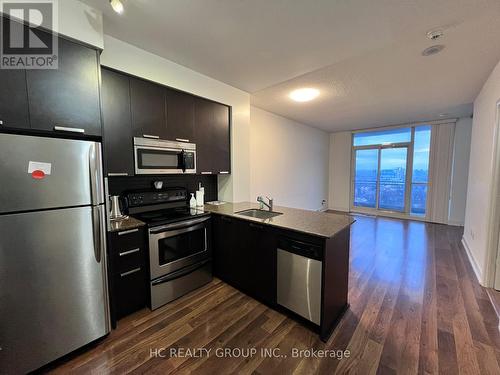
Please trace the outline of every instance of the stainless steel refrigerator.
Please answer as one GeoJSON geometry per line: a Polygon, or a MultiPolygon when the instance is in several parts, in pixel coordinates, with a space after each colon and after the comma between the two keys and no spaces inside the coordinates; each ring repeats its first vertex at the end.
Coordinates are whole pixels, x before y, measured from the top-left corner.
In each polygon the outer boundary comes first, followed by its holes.
{"type": "Polygon", "coordinates": [[[0,373],[24,373],[38,368],[107,334],[110,330],[106,270],[106,243],[104,198],[102,178],[101,144],[96,142],[5,134],[0,134],[0,373]]]}

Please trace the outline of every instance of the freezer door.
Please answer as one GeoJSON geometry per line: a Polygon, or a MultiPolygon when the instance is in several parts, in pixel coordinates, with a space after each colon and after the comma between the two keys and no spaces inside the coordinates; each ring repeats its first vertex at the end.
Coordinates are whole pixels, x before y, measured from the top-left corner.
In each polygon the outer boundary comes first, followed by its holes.
{"type": "Polygon", "coordinates": [[[50,208],[57,208],[88,205],[95,205],[103,203],[101,145],[95,142],[6,134],[0,134],[0,213],[27,211],[50,208]]]}
{"type": "Polygon", "coordinates": [[[17,374],[33,370],[107,334],[109,330],[109,314],[106,279],[104,211],[101,206],[97,206],[8,215],[0,215],[0,373],[17,374]]]}

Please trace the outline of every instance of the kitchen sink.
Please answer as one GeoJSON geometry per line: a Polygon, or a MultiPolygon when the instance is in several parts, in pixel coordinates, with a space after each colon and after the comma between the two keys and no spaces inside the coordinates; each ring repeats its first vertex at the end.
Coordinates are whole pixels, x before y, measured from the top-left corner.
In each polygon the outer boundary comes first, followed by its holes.
{"type": "Polygon", "coordinates": [[[269,211],[258,209],[249,209],[242,211],[236,212],[236,214],[254,218],[263,219],[269,219],[276,216],[282,215],[282,213],[269,211]]]}

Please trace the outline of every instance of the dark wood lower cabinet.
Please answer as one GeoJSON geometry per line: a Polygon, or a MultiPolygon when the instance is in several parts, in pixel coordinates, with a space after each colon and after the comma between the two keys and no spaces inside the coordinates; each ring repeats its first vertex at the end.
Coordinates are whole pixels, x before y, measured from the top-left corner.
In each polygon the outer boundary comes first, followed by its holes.
{"type": "Polygon", "coordinates": [[[276,262],[277,236],[275,232],[267,226],[251,223],[242,222],[241,226],[245,228],[242,232],[241,242],[245,243],[246,277],[246,283],[245,288],[249,294],[256,296],[263,301],[269,304],[276,304],[276,262]]]}
{"type": "Polygon", "coordinates": [[[109,233],[108,240],[108,259],[111,313],[113,326],[115,326],[117,320],[129,314],[147,306],[149,302],[148,281],[148,269],[149,265],[148,261],[146,235],[144,227],[120,232],[109,233]]]}
{"type": "Polygon", "coordinates": [[[214,216],[214,272],[216,276],[258,299],[269,304],[275,304],[276,300],[276,236],[268,227],[224,216],[214,216]]]}
{"type": "Polygon", "coordinates": [[[213,261],[214,275],[227,282],[236,286],[240,286],[240,277],[242,270],[244,273],[244,268],[242,265],[238,239],[236,231],[238,221],[228,217],[224,216],[215,215],[212,220],[213,226],[213,242],[214,246],[213,261]]]}

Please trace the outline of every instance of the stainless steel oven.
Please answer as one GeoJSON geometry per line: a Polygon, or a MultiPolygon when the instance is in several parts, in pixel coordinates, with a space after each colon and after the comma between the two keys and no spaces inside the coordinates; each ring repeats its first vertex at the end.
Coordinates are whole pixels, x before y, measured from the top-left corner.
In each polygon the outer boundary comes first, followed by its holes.
{"type": "Polygon", "coordinates": [[[207,231],[209,217],[202,217],[200,218],[168,224],[158,227],[150,228],[149,233],[150,266],[151,278],[155,279],[168,273],[173,272],[208,257],[208,236],[207,231]]]}
{"type": "Polygon", "coordinates": [[[155,309],[172,300],[211,281],[212,279],[210,250],[209,215],[199,218],[187,220],[149,228],[150,269],[151,279],[151,308],[155,309]]]}
{"type": "Polygon", "coordinates": [[[192,174],[196,173],[196,144],[189,143],[134,137],[135,174],[180,174],[185,173],[192,174]]]}

